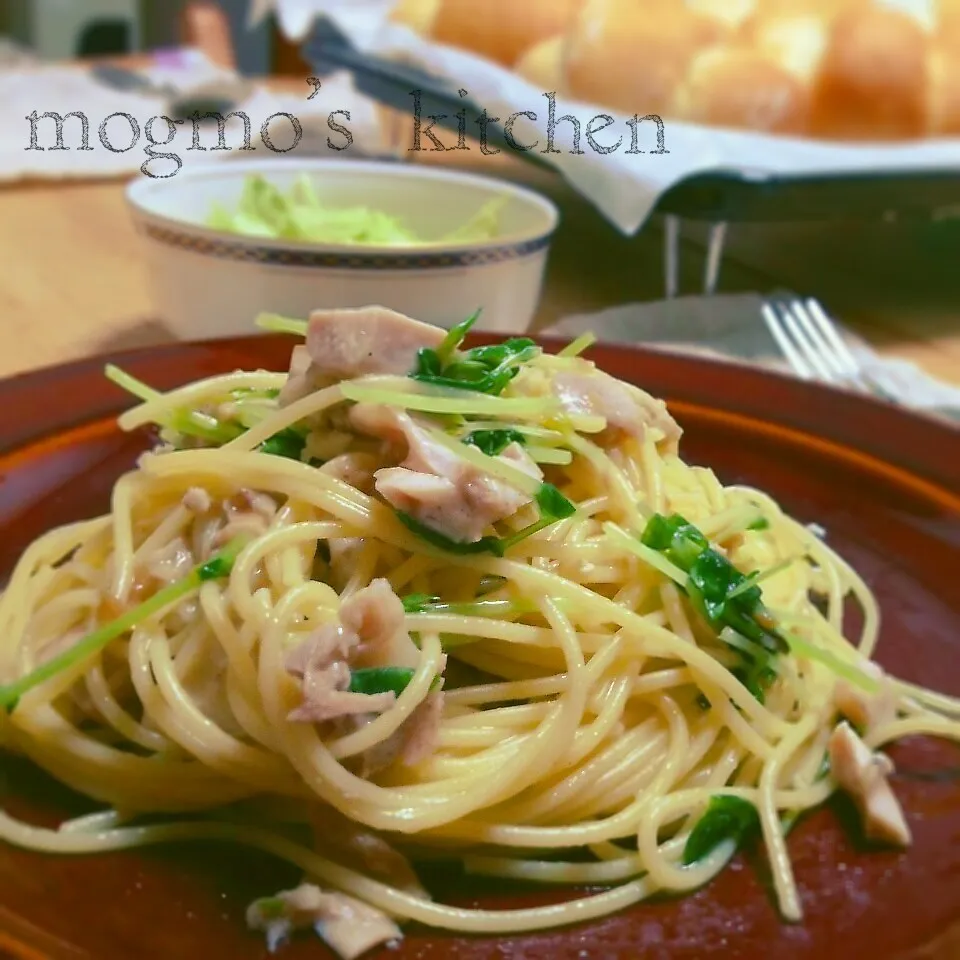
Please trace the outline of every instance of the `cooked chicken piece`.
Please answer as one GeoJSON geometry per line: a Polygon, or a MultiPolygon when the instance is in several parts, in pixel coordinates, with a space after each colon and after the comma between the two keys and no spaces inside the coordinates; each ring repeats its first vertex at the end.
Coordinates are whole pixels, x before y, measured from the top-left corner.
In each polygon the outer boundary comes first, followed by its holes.
{"type": "Polygon", "coordinates": [[[279,406],[287,406],[315,391],[319,386],[315,384],[311,368],[311,357],[305,345],[301,344],[293,347],[287,379],[284,383],[277,398],[279,406]]]}
{"type": "Polygon", "coordinates": [[[374,645],[386,642],[403,629],[405,614],[402,603],[393,591],[386,579],[379,578],[344,601],[340,610],[340,621],[346,629],[352,631],[362,642],[374,645]]]}
{"type": "Polygon", "coordinates": [[[872,752],[848,723],[842,722],[834,730],[828,745],[828,751],[832,774],[839,786],[851,796],[863,819],[865,834],[869,839],[907,847],[911,842],[911,834],[902,811],[886,776],[893,772],[893,764],[887,756],[872,752]]]}
{"type": "Polygon", "coordinates": [[[244,513],[236,512],[217,533],[212,542],[215,549],[219,549],[225,546],[237,536],[246,535],[254,539],[262,536],[269,530],[270,524],[268,520],[261,515],[253,512],[244,513]]]}
{"type": "Polygon", "coordinates": [[[269,530],[277,509],[277,504],[269,495],[243,488],[239,494],[224,503],[225,524],[215,535],[212,542],[214,549],[219,549],[239,535],[247,535],[253,538],[261,537],[269,530]]]}
{"type": "Polygon", "coordinates": [[[348,715],[381,712],[390,708],[396,700],[392,692],[373,695],[350,692],[351,671],[347,659],[357,644],[357,638],[336,624],[328,624],[318,630],[289,656],[286,663],[287,672],[302,681],[303,702],[288,715],[289,722],[318,723],[348,715]]]}
{"type": "Polygon", "coordinates": [[[438,347],[447,334],[443,329],[415,320],[379,305],[356,309],[317,310],[310,315],[306,340],[306,345],[314,370],[336,379],[342,379],[369,374],[405,374],[413,368],[419,349],[438,347]]]}
{"type": "Polygon", "coordinates": [[[386,441],[392,444],[400,445],[407,441],[408,433],[413,424],[412,416],[405,411],[382,404],[363,402],[349,406],[347,417],[348,424],[353,429],[362,434],[386,441]]]}
{"type": "Polygon", "coordinates": [[[443,329],[417,321],[381,306],[372,306],[356,309],[314,310],[309,319],[305,345],[294,349],[287,381],[279,396],[280,406],[287,405],[315,390],[338,381],[369,374],[406,374],[413,368],[419,349],[438,347],[447,333],[443,329]]]}
{"type": "Polygon", "coordinates": [[[502,481],[484,475],[472,468],[464,469],[455,481],[398,467],[382,469],[377,475],[377,490],[395,508],[411,515],[426,526],[458,542],[469,543],[481,540],[490,524],[513,515],[531,499],[502,481]]]}
{"type": "Polygon", "coordinates": [[[378,461],[373,455],[356,452],[337,455],[316,469],[321,472],[350,485],[368,494],[372,494],[374,487],[374,475],[378,461]]]}
{"type": "Polygon", "coordinates": [[[249,928],[266,932],[269,950],[273,951],[295,931],[313,927],[321,938],[344,960],[354,960],[378,945],[398,939],[403,935],[398,926],[381,911],[344,894],[324,891],[312,884],[305,883],[290,891],[283,891],[272,897],[254,902],[247,910],[247,923],[249,928]]]}
{"type": "Polygon", "coordinates": [[[329,551],[331,568],[335,570],[340,574],[349,574],[364,543],[364,539],[360,537],[344,537],[327,541],[327,546],[329,551]]]}
{"type": "Polygon", "coordinates": [[[212,509],[212,499],[209,493],[204,488],[195,486],[188,489],[182,499],[182,505],[195,514],[200,515],[207,513],[212,509]]]}
{"type": "MultiPolygon", "coordinates": [[[[350,419],[355,429],[398,446],[406,444],[406,456],[400,466],[384,468],[376,472],[376,490],[394,507],[412,515],[420,522],[455,540],[468,543],[478,541],[491,524],[511,516],[530,501],[530,496],[500,479],[486,474],[437,441],[408,413],[381,405],[358,404],[351,408],[350,419]]],[[[512,443],[499,456],[537,480],[542,479],[542,472],[520,444],[512,443]]]]}
{"type": "Polygon", "coordinates": [[[679,441],[682,432],[663,402],[638,389],[631,388],[602,371],[592,370],[584,373],[561,371],[553,377],[553,386],[562,405],[568,413],[603,417],[607,422],[607,429],[598,440],[606,442],[624,433],[642,442],[651,427],[660,431],[669,444],[675,446],[679,441]]]}
{"type": "Polygon", "coordinates": [[[277,502],[268,494],[242,487],[238,497],[229,503],[229,507],[242,511],[249,510],[272,521],[277,511],[277,502]]]}
{"type": "Polygon", "coordinates": [[[163,548],[155,552],[144,565],[144,569],[147,575],[163,583],[172,583],[181,579],[190,572],[197,562],[192,551],[182,537],[176,537],[163,548]]]}
{"type": "Polygon", "coordinates": [[[350,692],[351,666],[415,666],[420,654],[404,627],[405,614],[402,603],[384,579],[378,579],[342,602],[338,622],[322,625],[290,653],[285,665],[288,673],[301,680],[303,701],[288,717],[291,721],[316,723],[344,716],[377,713],[389,709],[397,699],[392,692],[371,695],[350,692]]]}
{"type": "Polygon", "coordinates": [[[405,614],[402,602],[396,595],[386,579],[378,578],[343,602],[340,611],[340,620],[345,630],[351,631],[359,640],[360,646],[356,653],[356,663],[361,666],[391,666],[414,667],[419,661],[419,651],[404,628],[405,614]]]}
{"type": "MultiPolygon", "coordinates": [[[[409,767],[415,766],[431,755],[437,747],[444,704],[443,691],[433,691],[419,704],[409,717],[391,736],[360,754],[360,776],[367,778],[399,761],[403,765],[409,767]]],[[[364,720],[359,720],[359,725],[363,726],[364,720]]]]}
{"type": "Polygon", "coordinates": [[[414,766],[431,756],[437,748],[444,705],[444,695],[442,691],[432,691],[416,709],[406,724],[406,737],[401,756],[404,764],[408,766],[414,766]]]}
{"type": "Polygon", "coordinates": [[[862,667],[862,672],[878,683],[879,690],[871,694],[841,678],[837,683],[834,692],[834,702],[840,715],[861,732],[868,732],[878,726],[896,719],[897,713],[897,698],[896,691],[890,679],[878,665],[868,661],[862,667]]]}

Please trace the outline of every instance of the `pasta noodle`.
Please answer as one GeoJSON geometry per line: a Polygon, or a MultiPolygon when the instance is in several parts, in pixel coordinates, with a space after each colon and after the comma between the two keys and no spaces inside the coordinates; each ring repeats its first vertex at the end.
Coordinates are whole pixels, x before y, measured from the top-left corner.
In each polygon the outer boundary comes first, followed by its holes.
{"type": "MultiPolygon", "coordinates": [[[[846,562],[760,490],[722,486],[710,471],[683,462],[669,413],[640,390],[615,382],[575,355],[547,356],[523,341],[509,341],[498,357],[463,350],[452,334],[419,350],[440,358],[431,375],[405,377],[392,369],[321,378],[291,397],[292,373],[237,372],[161,394],[131,384],[143,401],[119,419],[124,430],[159,423],[164,442],[115,484],[110,515],[51,531],[25,550],[0,600],[0,673],[9,713],[0,719],[0,742],[104,805],[104,811],[45,830],[0,813],[0,839],[51,854],[86,853],[190,839],[213,839],[262,849],[299,866],[312,886],[395,921],[490,935],[532,930],[603,916],[661,891],[690,891],[717,875],[752,829],[763,837],[783,918],[802,917],[784,836],[795,817],[844,787],[861,803],[865,824],[896,843],[910,839],[876,820],[870,792],[886,788],[880,745],[919,732],[960,740],[960,701],[896,681],[871,663],[880,623],[876,598],[846,562]],[[399,862],[434,857],[458,859],[468,872],[551,884],[604,885],[610,889],[547,906],[497,911],[446,906],[431,899],[403,870],[379,872],[343,855],[325,819],[376,836],[399,862]],[[481,524],[481,536],[457,538],[443,528],[443,509],[399,509],[385,482],[402,469],[451,491],[465,471],[522,502],[481,524]],[[357,635],[402,602],[403,624],[389,643],[340,650],[351,686],[329,684],[330,697],[366,697],[371,707],[340,712],[310,695],[308,677],[328,677],[290,659],[325,636],[343,644],[350,601],[364,616],[357,635]],[[496,391],[445,382],[485,364],[510,371],[496,391]],[[359,409],[391,411],[406,440],[350,420],[359,409]],[[854,639],[843,636],[843,607],[851,596],[863,612],[863,628],[854,639]],[[397,465],[415,442],[429,448],[430,469],[397,465]],[[843,770],[845,745],[866,750],[871,766],[843,770]],[[403,684],[359,693],[353,685],[361,675],[403,684]],[[105,640],[96,633],[126,615],[134,621],[105,640]],[[705,556],[718,576],[734,576],[713,596],[705,556]],[[293,455],[267,446],[283,437],[295,439],[293,455]],[[566,403],[562,381],[586,390],[566,403]],[[313,825],[312,843],[290,828],[313,825]]],[[[318,931],[346,957],[369,945],[339,941],[334,920],[317,906],[318,931]]],[[[274,940],[296,926],[287,900],[272,903],[274,940]]],[[[385,312],[346,312],[335,323],[382,322],[385,312]]]]}

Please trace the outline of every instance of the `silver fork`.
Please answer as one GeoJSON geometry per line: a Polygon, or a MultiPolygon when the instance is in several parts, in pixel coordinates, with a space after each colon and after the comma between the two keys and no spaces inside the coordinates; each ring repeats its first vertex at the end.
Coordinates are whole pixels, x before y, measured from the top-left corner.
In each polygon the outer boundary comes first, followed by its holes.
{"type": "Polygon", "coordinates": [[[894,398],[870,377],[839,334],[835,323],[827,314],[816,299],[770,300],[761,306],[764,321],[789,364],[796,374],[802,378],[854,389],[894,402],[894,398]]]}

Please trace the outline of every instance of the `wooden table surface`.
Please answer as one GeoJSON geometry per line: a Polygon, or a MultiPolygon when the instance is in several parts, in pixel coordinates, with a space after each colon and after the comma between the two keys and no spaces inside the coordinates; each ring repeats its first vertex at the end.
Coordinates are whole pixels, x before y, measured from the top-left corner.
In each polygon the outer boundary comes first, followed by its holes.
{"type": "MultiPolygon", "coordinates": [[[[0,314],[4,336],[0,359],[0,377],[105,351],[168,342],[174,338],[152,305],[145,259],[124,205],[122,180],[90,182],[54,182],[11,185],[0,189],[0,314]]],[[[960,286],[955,266],[960,257],[960,225],[948,223],[916,226],[834,225],[829,228],[734,228],[720,280],[722,291],[765,290],[788,287],[823,298],[831,310],[886,354],[908,358],[942,379],[960,384],[960,286]]],[[[464,155],[469,166],[535,186],[560,203],[564,219],[553,246],[538,326],[570,313],[659,297],[663,293],[662,240],[656,221],[631,240],[623,237],[550,171],[534,168],[513,157],[484,157],[476,149],[464,155]]],[[[696,292],[703,269],[703,253],[694,229],[684,241],[681,277],[688,292],[696,292]]]]}

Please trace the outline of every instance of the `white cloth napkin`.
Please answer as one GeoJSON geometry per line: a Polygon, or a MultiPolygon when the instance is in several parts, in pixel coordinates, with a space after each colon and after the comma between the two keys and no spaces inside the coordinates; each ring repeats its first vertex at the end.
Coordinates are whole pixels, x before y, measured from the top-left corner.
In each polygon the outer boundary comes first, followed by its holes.
{"type": "MultiPolygon", "coordinates": [[[[791,372],[762,318],[761,311],[762,297],[752,294],[727,294],[710,297],[695,296],[645,303],[629,304],[589,314],[572,315],[557,322],[542,332],[572,338],[591,330],[604,342],[636,344],[659,349],[702,354],[729,361],[764,365],[787,373],[791,372]]],[[[931,377],[909,361],[878,356],[862,339],[848,330],[841,330],[843,336],[866,373],[898,403],[918,411],[960,420],[960,389],[931,377]]]]}
{"type": "MultiPolygon", "coordinates": [[[[604,155],[582,144],[583,155],[572,155],[573,125],[559,124],[555,143],[561,154],[537,155],[552,164],[624,234],[634,234],[649,217],[662,193],[693,174],[720,168],[774,174],[833,173],[851,171],[918,170],[956,167],[960,149],[960,138],[924,141],[902,145],[868,144],[849,145],[684,124],[664,118],[664,153],[656,153],[655,128],[648,122],[638,125],[641,155],[620,151],[604,155]]],[[[544,142],[547,102],[543,92],[508,70],[479,56],[425,40],[407,28],[387,21],[398,0],[251,0],[249,23],[254,24],[273,11],[283,32],[297,43],[305,39],[316,16],[328,16],[360,51],[412,63],[450,81],[451,89],[462,88],[490,115],[503,119],[522,110],[537,113],[537,122],[520,115],[512,128],[518,143],[544,142]]],[[[580,119],[582,128],[596,115],[610,112],[599,106],[559,99],[556,105],[556,117],[570,114],[580,119]]],[[[922,24],[929,20],[930,0],[883,0],[914,14],[922,24]]],[[[598,138],[602,147],[623,133],[625,145],[631,142],[626,116],[615,116],[616,124],[598,138]]]]}
{"type": "MultiPolygon", "coordinates": [[[[176,154],[183,164],[179,171],[198,165],[260,157],[310,155],[322,152],[332,157],[341,156],[326,147],[328,113],[347,110],[351,119],[337,118],[354,136],[351,153],[383,153],[384,145],[377,106],[357,91],[349,74],[340,73],[324,78],[318,93],[305,81],[302,95],[275,93],[264,87],[245,84],[235,74],[213,65],[200,51],[179,51],[159,57],[153,65],[137,72],[157,86],[171,91],[118,90],[101,82],[82,67],[70,65],[42,65],[0,69],[0,182],[32,178],[107,178],[135,174],[148,159],[147,124],[169,110],[171,95],[183,96],[214,89],[228,96],[232,91],[241,97],[235,108],[250,117],[255,152],[192,150],[192,123],[179,126],[170,144],[153,149],[176,154]],[[260,140],[260,126],[276,113],[290,113],[300,122],[303,132],[301,142],[290,153],[274,153],[260,140]],[[71,116],[63,124],[63,150],[57,150],[54,120],[42,116],[47,112],[65,116],[75,111],[87,116],[89,150],[83,149],[81,120],[71,116]],[[106,128],[107,147],[98,136],[103,120],[121,112],[135,119],[136,129],[124,117],[112,117],[106,128]],[[31,149],[31,115],[36,115],[37,149],[31,149]]],[[[267,128],[276,146],[283,148],[293,142],[293,128],[289,121],[278,117],[267,128]]],[[[226,142],[236,148],[243,144],[243,121],[232,117],[226,124],[226,142]]],[[[152,161],[146,175],[165,176],[175,169],[174,160],[152,161]]],[[[162,143],[171,127],[163,120],[154,120],[151,128],[153,139],[162,143]]],[[[202,133],[200,145],[213,146],[216,142],[216,125],[202,133]]]]}

